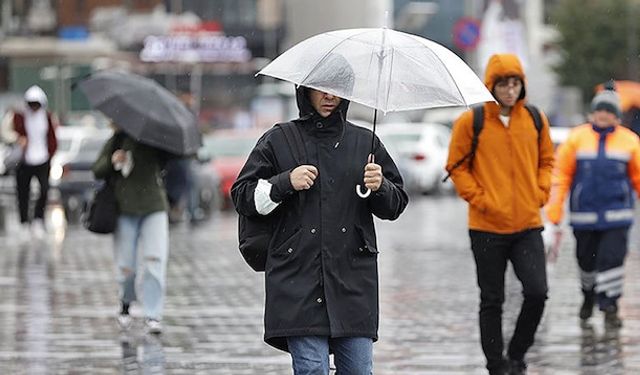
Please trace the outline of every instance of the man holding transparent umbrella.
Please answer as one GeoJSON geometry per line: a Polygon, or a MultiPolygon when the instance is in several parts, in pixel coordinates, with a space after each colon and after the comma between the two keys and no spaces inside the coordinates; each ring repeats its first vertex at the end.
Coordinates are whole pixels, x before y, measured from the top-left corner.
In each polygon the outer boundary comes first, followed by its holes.
{"type": "MultiPolygon", "coordinates": [[[[299,166],[294,160],[284,132],[277,126],[266,132],[256,145],[232,189],[232,195],[237,211],[243,215],[271,217],[274,224],[274,238],[268,251],[265,276],[266,299],[265,314],[265,341],[272,346],[291,352],[294,374],[329,374],[329,352],[333,353],[338,374],[372,374],[372,343],[378,339],[378,294],[377,247],[373,216],[394,221],[409,203],[401,177],[393,161],[376,137],[374,154],[365,160],[370,151],[372,135],[370,131],[352,124],[345,119],[350,102],[334,95],[298,85],[296,92],[300,117],[292,122],[294,131],[298,132],[304,146],[305,161],[299,166]],[[362,183],[373,192],[365,199],[359,197],[354,187],[362,183]]],[[[342,69],[326,74],[325,78],[338,85],[353,86],[353,78],[346,60],[342,69]]],[[[340,55],[329,57],[340,60],[340,55]]]]}

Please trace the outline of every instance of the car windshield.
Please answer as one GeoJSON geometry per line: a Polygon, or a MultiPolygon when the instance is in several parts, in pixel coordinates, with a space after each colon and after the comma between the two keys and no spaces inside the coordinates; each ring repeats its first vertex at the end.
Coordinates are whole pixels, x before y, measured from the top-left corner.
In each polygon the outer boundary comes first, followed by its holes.
{"type": "Polygon", "coordinates": [[[203,143],[209,154],[212,158],[229,157],[243,157],[247,156],[255,145],[256,141],[253,137],[240,138],[224,137],[219,137],[213,136],[205,139],[203,143]]]}
{"type": "Polygon", "coordinates": [[[107,140],[105,139],[84,139],[81,144],[78,153],[74,159],[76,161],[85,162],[90,161],[94,161],[97,157],[103,146],[107,140]]]}

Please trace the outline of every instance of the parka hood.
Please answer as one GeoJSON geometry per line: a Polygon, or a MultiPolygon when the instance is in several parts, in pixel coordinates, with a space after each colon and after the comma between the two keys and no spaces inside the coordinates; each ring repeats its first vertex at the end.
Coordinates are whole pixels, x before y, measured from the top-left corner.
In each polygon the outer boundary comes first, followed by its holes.
{"type": "Polygon", "coordinates": [[[37,102],[41,104],[43,108],[47,106],[47,101],[48,103],[47,97],[44,91],[37,85],[32,85],[25,93],[24,98],[26,102],[37,102]]]}
{"type": "Polygon", "coordinates": [[[351,94],[355,83],[355,75],[353,69],[347,60],[341,55],[337,53],[329,53],[322,61],[323,63],[316,66],[308,76],[307,85],[311,87],[326,87],[329,91],[320,89],[319,91],[331,92],[331,89],[336,90],[332,92],[346,93],[347,94],[337,95],[341,100],[337,108],[326,119],[319,115],[312,106],[308,96],[309,88],[304,86],[298,86],[296,89],[296,99],[299,110],[300,120],[307,120],[312,119],[314,123],[321,122],[326,125],[330,125],[338,120],[344,124],[346,117],[349,104],[349,100],[342,97],[342,96],[351,94]]]}
{"type": "Polygon", "coordinates": [[[501,77],[517,76],[522,80],[523,84],[522,91],[518,100],[523,100],[526,96],[526,78],[522,66],[518,57],[513,54],[495,54],[490,58],[485,71],[485,85],[493,95],[495,82],[501,77]]]}
{"type": "Polygon", "coordinates": [[[327,125],[337,122],[343,123],[346,119],[347,113],[350,101],[342,98],[335,110],[326,118],[322,117],[313,107],[310,101],[308,93],[309,88],[302,86],[298,86],[296,89],[296,100],[299,111],[299,117],[296,121],[308,121],[310,120],[315,123],[319,121],[327,125]]]}

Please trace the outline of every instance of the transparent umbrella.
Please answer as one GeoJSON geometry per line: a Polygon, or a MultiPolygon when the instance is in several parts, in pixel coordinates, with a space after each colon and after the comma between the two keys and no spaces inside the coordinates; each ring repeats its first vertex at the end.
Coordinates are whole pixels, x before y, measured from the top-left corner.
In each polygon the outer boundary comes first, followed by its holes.
{"type": "MultiPolygon", "coordinates": [[[[364,28],[333,31],[320,34],[305,40],[289,49],[257,73],[273,77],[332,94],[374,108],[374,135],[378,109],[385,112],[452,106],[465,106],[495,100],[483,83],[464,61],[445,47],[424,38],[386,28],[364,28]]],[[[366,196],[369,192],[362,194],[357,186],[359,196],[366,196]]]]}

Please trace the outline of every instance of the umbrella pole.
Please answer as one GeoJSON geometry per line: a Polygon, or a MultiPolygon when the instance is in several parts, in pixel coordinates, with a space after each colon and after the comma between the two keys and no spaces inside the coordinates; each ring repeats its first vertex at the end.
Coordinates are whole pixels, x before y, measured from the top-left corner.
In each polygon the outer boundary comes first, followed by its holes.
{"type": "MultiPolygon", "coordinates": [[[[373,157],[370,161],[369,156],[370,154],[372,157],[374,153],[375,139],[375,135],[377,119],[377,109],[374,109],[374,114],[373,125],[372,136],[371,149],[370,153],[367,157],[367,163],[371,162],[375,162],[374,161],[373,157]]],[[[360,183],[358,184],[355,189],[358,196],[362,198],[366,198],[370,195],[371,191],[371,190],[367,188],[364,193],[362,192],[360,183]]]]}
{"type": "Polygon", "coordinates": [[[372,154],[372,156],[374,152],[375,138],[376,127],[377,119],[377,109],[374,109],[373,129],[373,130],[371,146],[371,150],[370,154],[372,154]]]}

